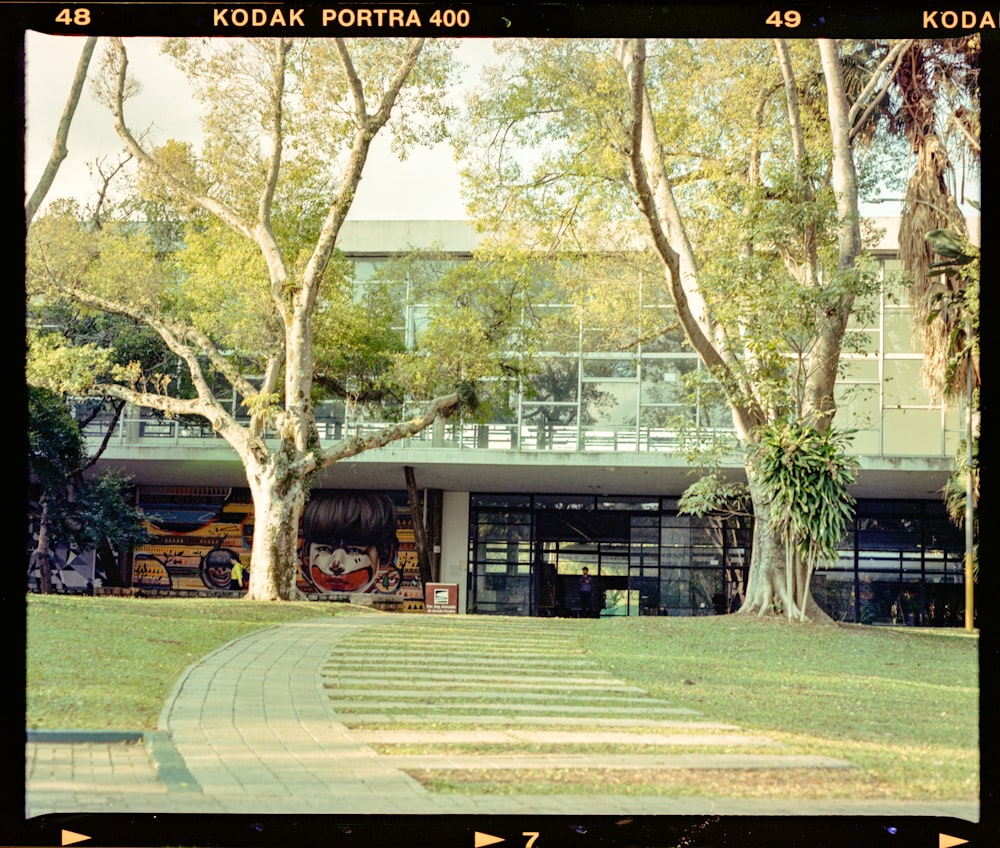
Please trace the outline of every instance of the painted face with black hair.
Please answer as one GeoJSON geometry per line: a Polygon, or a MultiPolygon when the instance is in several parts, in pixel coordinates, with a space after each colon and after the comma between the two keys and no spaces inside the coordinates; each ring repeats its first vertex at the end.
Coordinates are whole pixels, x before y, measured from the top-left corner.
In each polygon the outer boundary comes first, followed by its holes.
{"type": "Polygon", "coordinates": [[[379,576],[380,567],[392,567],[397,547],[395,506],[390,498],[383,494],[363,492],[318,493],[307,503],[302,520],[303,538],[302,559],[307,578],[321,592],[359,593],[371,590],[379,576]]]}
{"type": "Polygon", "coordinates": [[[329,592],[363,592],[368,590],[374,582],[379,567],[379,555],[377,546],[340,540],[336,543],[313,542],[309,544],[308,559],[310,572],[309,577],[319,589],[329,592]]]}

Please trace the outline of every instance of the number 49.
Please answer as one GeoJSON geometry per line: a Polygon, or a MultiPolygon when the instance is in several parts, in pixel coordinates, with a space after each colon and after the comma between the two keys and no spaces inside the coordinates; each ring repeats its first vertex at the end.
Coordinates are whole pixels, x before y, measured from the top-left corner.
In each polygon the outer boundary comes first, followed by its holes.
{"type": "Polygon", "coordinates": [[[790,28],[797,28],[801,23],[801,15],[798,11],[792,10],[782,12],[776,10],[769,15],[765,22],[770,25],[777,27],[786,26],[790,28]]]}

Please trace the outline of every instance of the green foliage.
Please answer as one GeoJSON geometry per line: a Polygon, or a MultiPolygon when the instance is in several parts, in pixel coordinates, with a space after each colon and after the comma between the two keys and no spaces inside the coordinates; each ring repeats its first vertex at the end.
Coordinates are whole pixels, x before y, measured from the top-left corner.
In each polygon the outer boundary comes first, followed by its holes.
{"type": "Polygon", "coordinates": [[[35,524],[43,518],[48,525],[51,544],[60,543],[83,550],[99,547],[107,541],[116,549],[128,548],[145,540],[144,515],[129,500],[129,481],[112,472],[93,475],[83,474],[90,461],[83,437],[63,398],[47,389],[28,386],[28,413],[29,469],[34,495],[29,516],[35,524]]]}
{"type": "Polygon", "coordinates": [[[107,539],[115,550],[128,550],[146,541],[145,514],[135,506],[131,498],[131,482],[113,471],[85,477],[75,493],[74,513],[72,520],[74,542],[82,550],[98,547],[107,539]]]}
{"type": "Polygon", "coordinates": [[[29,354],[26,366],[26,377],[29,384],[60,394],[83,396],[89,393],[96,383],[112,366],[112,355],[108,350],[90,344],[80,345],[71,344],[64,336],[54,333],[41,334],[34,330],[29,330],[28,335],[29,354]]]}
{"type": "Polygon", "coordinates": [[[84,440],[62,397],[51,390],[28,386],[28,453],[29,471],[36,481],[48,489],[62,486],[83,467],[85,455],[84,440]]]}
{"type": "Polygon", "coordinates": [[[679,513],[702,517],[712,513],[745,513],[748,505],[748,490],[744,483],[724,480],[718,473],[709,473],[701,475],[698,480],[686,488],[679,501],[679,513]]]}
{"type": "Polygon", "coordinates": [[[823,431],[794,419],[784,419],[759,429],[757,442],[752,451],[753,468],[768,503],[771,528],[786,544],[797,550],[807,563],[813,565],[822,559],[834,560],[837,555],[837,549],[853,519],[854,499],[847,489],[855,481],[858,461],[844,452],[852,434],[829,428],[823,431]]]}

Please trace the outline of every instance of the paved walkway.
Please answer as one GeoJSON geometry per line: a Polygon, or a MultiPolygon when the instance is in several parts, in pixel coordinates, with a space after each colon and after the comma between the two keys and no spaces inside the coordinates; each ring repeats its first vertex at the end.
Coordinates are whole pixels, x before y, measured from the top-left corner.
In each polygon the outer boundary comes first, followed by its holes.
{"type": "Polygon", "coordinates": [[[187,669],[163,708],[157,733],[108,736],[30,733],[27,748],[27,817],[59,812],[351,814],[365,813],[663,815],[921,815],[978,820],[978,804],[868,801],[820,801],[560,795],[550,796],[471,796],[431,793],[406,772],[442,769],[497,771],[514,768],[588,767],[607,768],[850,768],[845,761],[784,755],[767,739],[742,733],[737,726],[701,721],[696,712],[648,696],[611,678],[582,659],[558,662],[564,676],[555,680],[549,651],[496,658],[478,673],[474,664],[483,653],[470,643],[467,666],[442,670],[430,643],[416,649],[394,637],[409,617],[383,614],[326,618],[271,628],[234,640],[187,669]],[[578,713],[587,715],[588,741],[632,746],[626,755],[506,753],[506,747],[524,744],[558,745],[568,741],[566,726],[578,713]],[[388,753],[384,746],[461,744],[471,737],[460,728],[463,716],[475,724],[491,723],[497,729],[473,734],[477,744],[494,744],[501,753],[478,755],[388,753]],[[395,662],[407,669],[408,686],[400,687],[389,671],[395,662]],[[595,699],[608,703],[603,714],[594,708],[595,699]],[[455,727],[439,729],[444,717],[455,727]],[[379,727],[390,717],[394,728],[379,727]]]}

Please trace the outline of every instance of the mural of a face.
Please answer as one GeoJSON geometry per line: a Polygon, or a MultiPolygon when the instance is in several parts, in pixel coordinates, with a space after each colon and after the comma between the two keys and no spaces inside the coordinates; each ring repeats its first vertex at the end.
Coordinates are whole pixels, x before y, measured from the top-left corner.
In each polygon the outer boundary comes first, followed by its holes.
{"type": "Polygon", "coordinates": [[[303,513],[302,528],[301,566],[304,578],[319,592],[357,593],[384,591],[379,574],[387,569],[395,571],[394,562],[398,548],[396,511],[392,499],[388,495],[371,492],[336,492],[317,492],[308,502],[303,513]]]}
{"type": "Polygon", "coordinates": [[[202,566],[202,575],[203,581],[208,587],[213,588],[228,589],[230,584],[233,561],[231,554],[227,551],[216,549],[205,555],[202,566]]]}
{"type": "Polygon", "coordinates": [[[373,545],[367,546],[345,542],[338,545],[323,543],[310,543],[308,553],[309,557],[310,579],[321,590],[331,592],[365,592],[372,586],[378,571],[379,561],[378,548],[373,545]]]}

